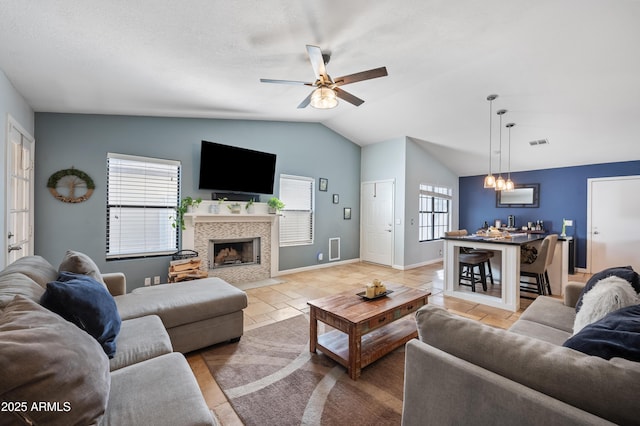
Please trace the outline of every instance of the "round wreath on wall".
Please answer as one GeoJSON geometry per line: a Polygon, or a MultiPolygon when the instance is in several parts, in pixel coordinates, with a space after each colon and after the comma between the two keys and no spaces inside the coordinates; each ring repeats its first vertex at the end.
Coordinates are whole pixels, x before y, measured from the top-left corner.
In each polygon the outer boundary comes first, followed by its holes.
{"type": "Polygon", "coordinates": [[[73,168],[58,171],[50,176],[48,180],[47,186],[52,195],[57,199],[63,202],[70,203],[79,203],[88,200],[92,194],[95,188],[95,184],[88,174],[72,167],[73,168]]]}

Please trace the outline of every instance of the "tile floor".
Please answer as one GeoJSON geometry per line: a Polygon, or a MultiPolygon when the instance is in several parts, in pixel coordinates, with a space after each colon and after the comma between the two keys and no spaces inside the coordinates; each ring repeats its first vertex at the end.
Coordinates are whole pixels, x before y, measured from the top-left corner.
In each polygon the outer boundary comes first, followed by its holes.
{"type": "MultiPolygon", "coordinates": [[[[244,324],[245,330],[259,327],[301,314],[307,314],[309,309],[306,301],[349,290],[362,291],[366,284],[377,278],[384,282],[389,282],[430,291],[429,303],[438,305],[458,314],[492,326],[506,329],[516,321],[531,301],[522,298],[520,311],[515,313],[454,298],[443,296],[443,271],[441,262],[421,267],[403,271],[368,263],[358,262],[284,275],[277,278],[281,283],[247,290],[249,306],[244,310],[244,324]]],[[[243,425],[213,378],[198,351],[186,355],[188,360],[200,386],[206,401],[223,426],[243,425]]],[[[571,280],[585,282],[589,277],[585,274],[570,275],[571,280]]],[[[499,283],[490,290],[490,292],[500,292],[499,283]]]]}

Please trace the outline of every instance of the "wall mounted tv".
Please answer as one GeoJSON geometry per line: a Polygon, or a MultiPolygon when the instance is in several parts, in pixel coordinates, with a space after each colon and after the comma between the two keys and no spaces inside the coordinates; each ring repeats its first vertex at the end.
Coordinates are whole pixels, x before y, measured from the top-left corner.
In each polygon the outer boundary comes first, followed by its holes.
{"type": "Polygon", "coordinates": [[[199,189],[206,189],[219,191],[262,194],[273,194],[274,177],[275,173],[276,155],[269,153],[215,143],[202,140],[201,149],[199,184],[199,189]]]}

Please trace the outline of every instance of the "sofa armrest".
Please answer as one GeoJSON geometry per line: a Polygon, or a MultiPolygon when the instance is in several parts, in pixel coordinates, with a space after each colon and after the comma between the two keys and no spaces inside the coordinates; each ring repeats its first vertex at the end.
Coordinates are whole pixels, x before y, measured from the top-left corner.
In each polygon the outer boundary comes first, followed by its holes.
{"type": "Polygon", "coordinates": [[[576,282],[568,282],[564,290],[564,302],[565,306],[575,307],[578,301],[580,295],[586,283],[576,282]]]}
{"type": "Polygon", "coordinates": [[[405,345],[405,372],[402,426],[424,425],[427,418],[429,424],[446,425],[474,424],[479,425],[511,424],[526,425],[597,425],[612,424],[605,420],[537,391],[440,350],[414,338],[405,345]]]}
{"type": "Polygon", "coordinates": [[[126,294],[126,278],[124,273],[117,272],[115,273],[108,273],[102,274],[103,280],[112,296],[122,295],[126,294]]]}

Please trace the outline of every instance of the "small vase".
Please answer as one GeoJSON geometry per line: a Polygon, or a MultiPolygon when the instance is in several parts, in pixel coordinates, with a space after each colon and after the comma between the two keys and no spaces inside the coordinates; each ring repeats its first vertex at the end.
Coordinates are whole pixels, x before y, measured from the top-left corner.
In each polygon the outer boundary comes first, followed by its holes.
{"type": "Polygon", "coordinates": [[[209,212],[213,214],[218,214],[220,209],[218,204],[211,204],[209,208],[209,212]]]}

